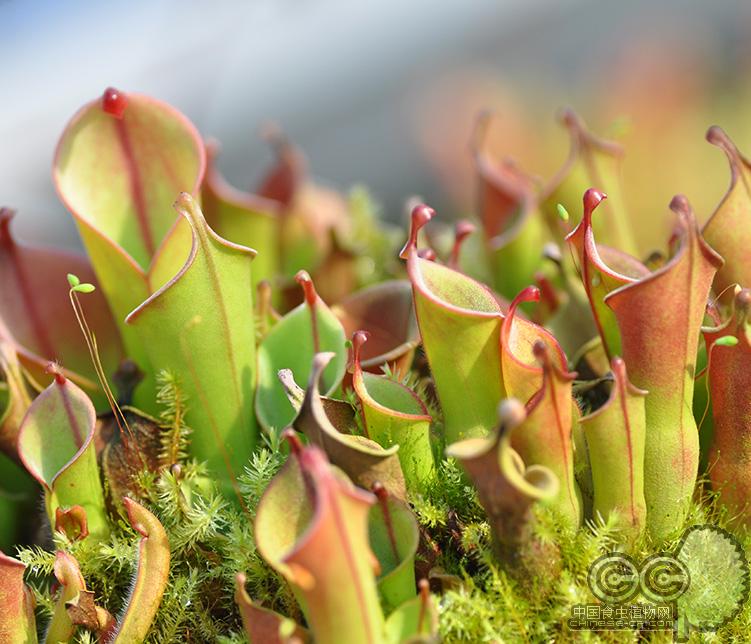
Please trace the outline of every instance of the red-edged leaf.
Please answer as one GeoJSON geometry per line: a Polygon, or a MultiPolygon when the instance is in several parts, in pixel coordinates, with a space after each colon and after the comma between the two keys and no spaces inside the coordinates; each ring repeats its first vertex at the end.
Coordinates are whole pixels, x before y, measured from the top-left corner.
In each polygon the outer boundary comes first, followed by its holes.
{"type": "Polygon", "coordinates": [[[37,640],[36,626],[34,613],[35,603],[31,591],[24,583],[23,578],[26,566],[21,562],[0,552],[0,607],[0,641],[9,644],[36,644],[37,640]]]}
{"type": "Polygon", "coordinates": [[[502,326],[500,339],[503,382],[507,395],[526,402],[541,389],[543,381],[543,370],[540,366],[534,352],[535,343],[541,342],[547,347],[558,369],[562,371],[566,370],[567,360],[559,344],[549,331],[517,315],[519,305],[525,302],[539,301],[540,293],[538,287],[530,286],[520,292],[511,304],[502,326]]]}
{"type": "Polygon", "coordinates": [[[205,168],[205,155],[203,142],[195,128],[182,114],[167,104],[139,94],[124,94],[109,87],[102,97],[83,106],[66,127],[55,152],[54,177],[60,195],[80,226],[108,238],[144,270],[177,217],[170,206],[180,192],[198,192],[205,168]],[[109,107],[114,91],[119,95],[121,109],[114,111],[109,107]]]}
{"type": "Polygon", "coordinates": [[[430,426],[432,419],[421,399],[406,386],[386,377],[364,372],[361,363],[362,348],[367,345],[367,333],[358,330],[353,336],[353,388],[360,403],[364,430],[367,436],[385,448],[399,445],[398,457],[407,482],[411,490],[419,490],[433,476],[434,466],[430,438],[430,426]]]}
{"type": "Polygon", "coordinates": [[[58,372],[54,380],[31,404],[21,425],[18,437],[18,447],[19,457],[28,471],[45,489],[46,507],[50,523],[54,524],[57,508],[80,505],[85,509],[90,533],[99,538],[106,537],[110,531],[93,439],[95,430],[96,414],[91,401],[82,390],[58,372]]]}
{"type": "Polygon", "coordinates": [[[646,428],[644,405],[646,392],[635,387],[629,382],[624,361],[620,358],[614,358],[611,365],[614,381],[609,399],[604,405],[580,420],[585,435],[594,488],[593,515],[607,519],[609,513],[617,512],[627,539],[636,538],[643,528],[646,518],[646,505],[644,495],[644,459],[646,428]]]}
{"type": "Polygon", "coordinates": [[[708,368],[709,387],[714,421],[714,432],[709,459],[709,475],[714,489],[719,492],[721,500],[742,524],[751,525],[751,514],[748,509],[751,497],[751,399],[751,343],[749,338],[748,317],[751,306],[751,289],[741,289],[735,296],[733,315],[719,327],[704,329],[704,337],[709,357],[708,368]],[[736,344],[717,341],[726,337],[736,338],[736,344]]]}
{"type": "Polygon", "coordinates": [[[499,408],[500,424],[491,436],[467,439],[451,445],[447,448],[447,455],[459,460],[477,488],[479,498],[487,514],[493,534],[495,549],[504,561],[513,565],[522,563],[526,548],[531,545],[533,517],[532,509],[535,502],[542,500],[550,500],[558,494],[559,484],[556,476],[549,469],[538,465],[527,468],[520,457],[511,446],[512,432],[525,420],[526,412],[522,403],[513,398],[503,402],[499,408]]]}
{"type": "Polygon", "coordinates": [[[316,642],[320,644],[332,644],[343,641],[379,644],[383,641],[384,618],[380,608],[375,579],[374,556],[368,541],[368,516],[375,499],[371,494],[355,487],[342,476],[337,476],[320,448],[313,446],[304,448],[292,437],[293,454],[269,485],[258,506],[255,524],[255,536],[259,551],[266,561],[286,578],[302,601],[302,605],[316,642]]]}
{"type": "Polygon", "coordinates": [[[499,303],[488,288],[457,271],[421,257],[417,247],[417,237],[420,230],[434,215],[434,211],[426,205],[418,205],[413,209],[410,237],[401,254],[407,261],[407,271],[412,284],[416,315],[423,343],[444,415],[446,439],[449,443],[468,437],[485,435],[494,427],[497,418],[496,408],[504,393],[501,371],[499,344],[501,323],[503,316],[499,303]]]}
{"type": "Polygon", "coordinates": [[[414,311],[411,284],[405,280],[394,280],[380,283],[354,293],[331,308],[341,322],[347,337],[351,337],[357,330],[365,330],[369,335],[369,341],[363,348],[361,357],[363,370],[379,374],[382,366],[388,364],[394,373],[406,374],[420,338],[414,311]]]}
{"type": "Polygon", "coordinates": [[[751,246],[751,162],[741,154],[732,141],[722,129],[714,125],[708,131],[706,137],[709,142],[721,148],[727,156],[730,165],[731,177],[730,185],[726,194],[702,230],[703,237],[724,259],[725,263],[717,272],[714,282],[714,293],[722,293],[730,299],[730,292],[725,290],[734,284],[745,286],[751,285],[751,267],[748,250],[751,246]]]}
{"type": "MultiPolygon", "coordinates": [[[[11,343],[25,365],[37,379],[42,379],[47,362],[58,361],[67,375],[91,394],[98,393],[99,387],[94,370],[68,296],[66,273],[74,273],[82,282],[96,283],[95,274],[85,257],[59,250],[28,246],[16,243],[11,233],[10,226],[14,213],[7,209],[0,209],[0,337],[11,343]]],[[[97,290],[86,297],[86,316],[88,324],[96,336],[100,355],[106,373],[113,373],[122,355],[122,349],[115,324],[102,291],[97,290]]]]}
{"type": "MultiPolygon", "coordinates": [[[[587,345],[595,339],[599,340],[598,334],[585,289],[579,278],[574,263],[563,256],[559,248],[553,244],[548,244],[544,251],[546,258],[552,262],[558,275],[547,275],[542,271],[535,275],[535,281],[541,292],[541,303],[536,309],[537,316],[554,335],[567,355],[571,356],[575,364],[579,363],[578,357],[588,350],[587,345]]],[[[606,357],[605,362],[605,372],[609,368],[606,357]]]]}
{"type": "Polygon", "coordinates": [[[74,557],[62,551],[57,551],[54,566],[54,574],[60,586],[59,594],[52,617],[48,625],[45,637],[45,642],[69,642],[76,630],[76,626],[72,621],[67,611],[66,604],[78,597],[81,592],[87,589],[77,561],[74,557]]]}
{"type": "Polygon", "coordinates": [[[136,642],[143,642],[157,613],[169,580],[170,554],[169,539],[162,525],[154,515],[132,499],[127,498],[123,500],[130,525],[141,537],[138,546],[138,561],[134,579],[124,613],[118,620],[112,640],[113,644],[136,642]]]}
{"type": "Polygon", "coordinates": [[[31,398],[32,393],[19,361],[18,355],[13,347],[8,341],[0,339],[0,372],[7,388],[4,407],[0,407],[0,448],[10,457],[17,460],[17,438],[23,418],[32,402],[31,398]]]}
{"type": "Polygon", "coordinates": [[[228,183],[217,167],[218,144],[210,141],[207,145],[207,169],[201,192],[202,210],[210,227],[228,241],[255,249],[258,253],[253,265],[252,281],[254,286],[263,280],[271,280],[277,276],[280,268],[279,227],[280,205],[275,201],[239,190],[228,183]]]}
{"type": "Polygon", "coordinates": [[[397,453],[400,446],[394,445],[385,449],[374,441],[359,435],[342,434],[333,426],[326,413],[320,392],[321,380],[326,367],[333,357],[334,353],[321,353],[314,356],[307,388],[303,402],[292,424],[295,429],[305,435],[310,442],[322,448],[330,461],[348,475],[353,482],[364,489],[371,489],[376,483],[380,483],[397,499],[406,500],[406,484],[397,453]]]}
{"type": "Polygon", "coordinates": [[[245,631],[251,644],[290,644],[294,641],[298,641],[302,644],[310,642],[310,635],[308,631],[296,624],[293,620],[261,606],[252,601],[245,588],[245,575],[239,572],[236,579],[235,601],[239,609],[245,631]]]}
{"type": "Polygon", "coordinates": [[[561,227],[556,208],[560,203],[570,212],[574,212],[581,196],[589,186],[596,186],[609,195],[608,201],[603,207],[607,215],[594,224],[597,237],[605,243],[632,253],[636,251],[634,236],[621,195],[620,167],[623,151],[620,145],[600,139],[587,130],[583,122],[571,110],[564,110],[561,119],[570,136],[570,152],[567,160],[545,190],[542,199],[542,207],[553,229],[560,231],[561,227]]]}
{"type": "Polygon", "coordinates": [[[494,288],[503,295],[510,298],[531,281],[543,258],[536,250],[541,248],[548,236],[543,219],[540,214],[535,185],[531,178],[523,173],[508,160],[499,163],[492,159],[485,149],[485,140],[489,122],[489,114],[478,119],[473,140],[473,154],[476,173],[479,181],[478,200],[478,211],[482,224],[493,272],[494,288]]]}
{"type": "Polygon", "coordinates": [[[257,364],[258,373],[255,397],[255,412],[260,425],[266,429],[274,428],[280,430],[288,427],[294,416],[293,410],[286,404],[285,393],[279,383],[278,374],[281,369],[291,369],[296,380],[303,382],[309,379],[313,356],[322,351],[334,351],[334,358],[326,371],[322,388],[329,395],[339,388],[346,369],[346,337],[341,323],[318,293],[310,276],[304,271],[300,271],[296,277],[300,290],[304,293],[305,301],[280,319],[268,332],[259,346],[257,364]]]}
{"type": "Polygon", "coordinates": [[[372,488],[378,499],[378,505],[371,508],[369,518],[369,541],[380,567],[377,584],[384,611],[389,613],[400,605],[414,596],[415,584],[415,559],[420,539],[420,534],[417,520],[408,504],[389,495],[383,486],[377,485],[372,488]]]}
{"type": "Polygon", "coordinates": [[[152,365],[180,374],[182,389],[190,401],[185,421],[193,430],[190,443],[194,454],[208,463],[227,496],[237,492],[235,479],[252,451],[257,437],[252,391],[255,381],[256,363],[251,281],[251,263],[256,253],[252,249],[229,242],[218,235],[208,226],[197,203],[186,193],[181,193],[174,207],[184,217],[191,235],[190,255],[178,273],[166,284],[129,314],[125,321],[137,332],[152,365]]]}
{"type": "Polygon", "coordinates": [[[151,366],[144,341],[138,332],[124,323],[128,314],[176,274],[190,253],[190,227],[170,206],[181,192],[198,193],[205,169],[205,154],[203,142],[193,125],[174,108],[152,98],[135,94],[127,95],[108,87],[103,97],[84,105],[67,125],[58,144],[53,165],[53,176],[58,194],[75,219],[89,258],[119,327],[127,355],[140,365],[146,376],[136,393],[136,401],[140,408],[155,412],[154,377],[161,365],[151,366]]]}
{"type": "MultiPolygon", "coordinates": [[[[576,375],[561,368],[542,340],[537,340],[531,349],[536,361],[540,366],[533,367],[540,372],[541,388],[527,401],[527,418],[514,432],[511,439],[512,445],[526,464],[545,466],[558,478],[560,485],[559,493],[550,503],[566,524],[578,528],[582,519],[582,507],[580,494],[574,475],[574,463],[572,429],[573,425],[573,412],[572,383],[576,375]]],[[[532,367],[528,366],[528,372],[532,374],[532,367]]]]}
{"type": "Polygon", "coordinates": [[[607,196],[594,189],[588,189],[583,196],[583,217],[578,226],[566,237],[566,241],[573,246],[577,253],[579,273],[588,297],[595,323],[608,356],[612,357],[620,354],[620,336],[614,314],[610,308],[605,305],[604,298],[612,291],[626,284],[632,283],[648,275],[650,271],[637,260],[628,255],[607,247],[597,248],[592,223],[593,212],[607,196]],[[612,266],[606,263],[606,259],[613,261],[612,266]]]}
{"type": "Polygon", "coordinates": [[[274,149],[277,159],[276,165],[263,180],[256,192],[260,196],[280,202],[282,206],[281,229],[280,233],[282,273],[290,277],[300,270],[309,270],[318,281],[319,290],[326,301],[333,302],[332,290],[336,290],[336,283],[330,283],[318,271],[319,265],[335,251],[335,242],[340,236],[345,237],[349,229],[349,211],[345,200],[336,191],[317,185],[309,179],[306,160],[301,150],[296,146],[278,128],[266,134],[274,149]]]}
{"type": "Polygon", "coordinates": [[[664,266],[647,277],[613,291],[604,301],[615,313],[621,336],[623,355],[633,384],[649,391],[646,401],[645,491],[648,529],[655,539],[662,540],[682,525],[696,481],[699,445],[696,423],[691,409],[699,334],[712,279],[723,261],[701,237],[689,205],[685,197],[675,197],[670,205],[679,217],[681,244],[674,257],[664,266]]]}
{"type": "Polygon", "coordinates": [[[436,644],[440,643],[439,626],[439,613],[437,603],[430,593],[428,580],[424,579],[419,582],[419,595],[405,602],[390,614],[386,622],[386,643],[391,644],[436,644]]]}

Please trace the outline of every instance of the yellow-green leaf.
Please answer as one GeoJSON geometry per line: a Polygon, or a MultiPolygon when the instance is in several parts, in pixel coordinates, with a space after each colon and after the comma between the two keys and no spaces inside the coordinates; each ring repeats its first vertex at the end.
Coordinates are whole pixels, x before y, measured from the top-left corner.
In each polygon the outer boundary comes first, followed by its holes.
{"type": "Polygon", "coordinates": [[[414,564],[420,537],[417,521],[409,506],[404,502],[390,496],[383,486],[377,484],[373,489],[378,499],[378,504],[371,508],[369,519],[369,540],[380,566],[377,583],[383,606],[386,613],[390,612],[414,595],[415,579],[414,564]]]}
{"type": "Polygon", "coordinates": [[[93,405],[84,392],[60,373],[56,373],[54,381],[33,401],[21,425],[18,437],[19,456],[27,469],[45,489],[46,507],[50,523],[54,526],[57,508],[78,505],[82,506],[86,512],[90,534],[99,538],[107,536],[109,529],[102,486],[100,479],[94,442],[96,415],[93,405]]]}
{"type": "Polygon", "coordinates": [[[283,429],[289,426],[296,414],[287,402],[285,392],[278,379],[278,373],[282,368],[291,370],[297,382],[305,382],[309,379],[313,357],[317,352],[333,351],[333,358],[323,375],[323,394],[331,394],[340,385],[346,366],[346,355],[344,330],[340,322],[317,293],[310,277],[304,270],[295,277],[304,290],[305,301],[286,315],[271,328],[258,348],[258,386],[256,394],[255,409],[260,424],[265,428],[283,429]]]}
{"type": "Polygon", "coordinates": [[[251,263],[256,251],[227,242],[208,227],[197,204],[187,193],[183,193],[174,206],[189,223],[192,234],[192,248],[187,261],[178,274],[128,316],[127,322],[138,332],[152,364],[181,375],[184,393],[190,401],[185,423],[192,428],[191,447],[196,457],[206,461],[221,483],[225,494],[229,495],[256,442],[256,428],[252,402],[255,379],[255,345],[251,280],[251,263]]]}
{"type": "Polygon", "coordinates": [[[279,234],[281,225],[278,203],[253,194],[241,191],[229,184],[217,168],[216,159],[218,152],[218,145],[211,141],[207,146],[207,169],[201,192],[202,209],[207,222],[211,228],[224,238],[232,242],[254,248],[258,253],[253,268],[252,282],[254,289],[261,280],[272,280],[278,276],[280,269],[280,245],[279,234]]]}
{"type": "Polygon", "coordinates": [[[404,385],[386,377],[364,372],[361,363],[362,348],[368,338],[364,331],[357,331],[353,337],[354,369],[352,379],[354,391],[359,399],[366,436],[385,448],[399,445],[398,455],[408,487],[413,491],[420,490],[433,474],[434,465],[430,439],[430,426],[432,419],[426,407],[417,395],[404,385]]]}
{"type": "Polygon", "coordinates": [[[613,384],[610,396],[605,404],[580,420],[586,439],[594,491],[593,512],[595,520],[599,516],[606,520],[611,513],[617,513],[619,526],[623,531],[626,542],[638,537],[646,522],[646,504],[644,496],[644,457],[647,428],[645,418],[645,397],[648,393],[633,386],[628,379],[625,363],[621,358],[614,358],[612,362],[613,384]]]}
{"type": "Polygon", "coordinates": [[[498,302],[488,288],[459,272],[419,256],[417,245],[418,232],[434,215],[434,210],[424,205],[413,208],[410,235],[401,255],[407,262],[407,270],[412,284],[417,318],[423,343],[442,408],[447,442],[488,434],[496,422],[496,408],[504,393],[500,360],[500,329],[503,316],[498,302]]]}
{"type": "Polygon", "coordinates": [[[368,514],[375,500],[373,495],[355,487],[331,468],[322,450],[316,446],[303,447],[293,440],[293,452],[286,464],[269,485],[258,506],[255,524],[255,538],[260,553],[268,563],[284,576],[302,601],[303,609],[317,644],[337,644],[341,642],[356,642],[364,644],[382,644],[384,636],[384,619],[379,603],[375,577],[375,558],[368,541],[368,514]]]}
{"type": "Polygon", "coordinates": [[[113,644],[137,644],[144,641],[159,607],[169,579],[170,553],[168,536],[159,520],[150,512],[132,499],[124,498],[124,503],[130,525],[141,537],[138,547],[137,567],[124,613],[118,621],[112,641],[113,644]]]}
{"type": "Polygon", "coordinates": [[[48,625],[45,637],[45,644],[56,644],[69,642],[76,629],[68,613],[66,604],[77,597],[79,593],[87,589],[77,561],[74,557],[62,551],[57,551],[54,566],[54,574],[60,586],[60,590],[53,615],[48,625]]]}

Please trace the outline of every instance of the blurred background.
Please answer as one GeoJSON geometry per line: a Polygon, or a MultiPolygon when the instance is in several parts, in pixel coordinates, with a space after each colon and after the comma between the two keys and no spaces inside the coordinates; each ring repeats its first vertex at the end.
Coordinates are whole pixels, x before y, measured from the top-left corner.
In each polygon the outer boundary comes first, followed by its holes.
{"type": "Polygon", "coordinates": [[[264,122],[275,121],[305,150],[315,177],[344,190],[355,184],[367,185],[389,219],[399,220],[404,199],[416,193],[450,217],[472,212],[473,187],[468,142],[477,111],[487,108],[497,112],[491,145],[499,157],[512,156],[528,171],[548,180],[565,159],[569,139],[554,117],[559,107],[572,106],[597,133],[622,140],[627,147],[624,174],[627,201],[640,218],[664,213],[671,196],[681,191],[690,197],[701,220],[708,216],[728,185],[728,169],[721,152],[703,141],[708,125],[719,122],[742,148],[751,153],[751,123],[747,117],[751,66],[751,3],[746,0],[633,0],[619,3],[590,0],[382,0],[358,3],[345,0],[161,1],[133,0],[123,3],[0,0],[0,22],[4,39],[0,68],[0,202],[20,211],[14,228],[21,239],[72,247],[79,245],[73,221],[56,198],[49,175],[54,146],[65,124],[83,102],[99,96],[107,85],[154,95],[183,111],[204,134],[222,141],[221,169],[236,187],[253,187],[273,157],[258,133],[264,122]]]}

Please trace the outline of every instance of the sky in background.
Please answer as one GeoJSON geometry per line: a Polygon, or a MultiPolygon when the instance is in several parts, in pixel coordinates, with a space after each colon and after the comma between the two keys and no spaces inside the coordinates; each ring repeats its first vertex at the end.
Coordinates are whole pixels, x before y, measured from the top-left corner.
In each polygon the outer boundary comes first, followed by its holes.
{"type": "MultiPolygon", "coordinates": [[[[709,79],[702,88],[733,101],[747,85],[751,3],[738,0],[708,2],[684,0],[613,2],[581,0],[384,0],[361,2],[346,0],[254,0],[250,2],[192,2],[131,0],[123,3],[67,1],[0,0],[3,52],[0,59],[0,203],[19,210],[15,229],[22,239],[72,247],[78,245],[74,224],[55,196],[49,173],[54,146],[64,125],[81,104],[99,95],[107,85],[150,94],[173,104],[195,122],[202,133],[222,141],[220,165],[232,184],[249,188],[272,159],[257,133],[266,121],[275,120],[305,149],[315,176],[344,189],[355,183],[366,183],[392,219],[399,216],[403,200],[414,193],[446,208],[457,202],[437,156],[467,157],[463,136],[471,128],[471,111],[485,107],[503,108],[510,94],[515,110],[551,118],[560,105],[572,105],[587,115],[598,87],[618,88],[624,51],[639,52],[641,42],[649,43],[640,63],[648,76],[655,42],[686,54],[676,86],[690,85],[693,73],[709,79]]],[[[648,100],[637,81],[621,108],[628,114],[630,102],[648,100]]]]}

